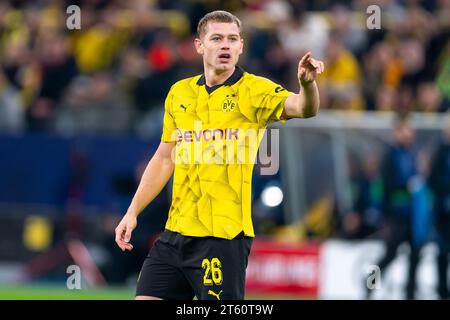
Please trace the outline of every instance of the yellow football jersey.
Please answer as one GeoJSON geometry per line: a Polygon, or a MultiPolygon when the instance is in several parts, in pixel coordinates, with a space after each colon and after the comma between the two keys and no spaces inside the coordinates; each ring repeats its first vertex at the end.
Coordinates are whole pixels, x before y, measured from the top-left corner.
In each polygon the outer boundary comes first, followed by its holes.
{"type": "Polygon", "coordinates": [[[169,212],[166,229],[188,236],[210,236],[231,239],[243,231],[248,236],[254,236],[251,214],[251,186],[253,166],[257,155],[258,147],[267,125],[282,118],[286,98],[292,94],[281,86],[263,77],[256,76],[236,67],[234,73],[221,86],[206,87],[204,75],[200,75],[179,81],[172,86],[165,101],[165,109],[163,131],[161,141],[166,142],[176,141],[173,157],[175,164],[173,184],[172,202],[169,212]]]}

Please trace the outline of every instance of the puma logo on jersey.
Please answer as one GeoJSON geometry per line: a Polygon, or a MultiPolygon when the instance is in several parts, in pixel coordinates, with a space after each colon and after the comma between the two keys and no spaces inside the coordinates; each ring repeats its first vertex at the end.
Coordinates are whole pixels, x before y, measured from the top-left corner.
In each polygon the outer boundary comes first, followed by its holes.
{"type": "Polygon", "coordinates": [[[220,295],[223,291],[224,290],[219,290],[221,291],[217,294],[213,291],[212,290],[208,290],[208,294],[211,295],[215,296],[217,299],[218,300],[220,300],[220,295]]]}
{"type": "MultiPolygon", "coordinates": [[[[185,112],[187,109],[187,107],[182,104],[181,103],[180,108],[184,109],[185,112]]],[[[188,104],[188,106],[189,106],[189,105],[188,104]]]]}

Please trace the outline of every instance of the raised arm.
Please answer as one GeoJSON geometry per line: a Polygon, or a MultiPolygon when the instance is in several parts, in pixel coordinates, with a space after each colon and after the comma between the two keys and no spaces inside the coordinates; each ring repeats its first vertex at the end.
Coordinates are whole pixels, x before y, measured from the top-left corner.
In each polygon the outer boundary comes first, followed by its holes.
{"type": "Polygon", "coordinates": [[[132,231],[136,228],[137,222],[137,217],[142,211],[162,190],[169,180],[174,170],[174,163],[171,156],[173,148],[175,147],[175,142],[165,143],[166,142],[161,142],[156,152],[149,162],[144,172],[136,192],[126,213],[115,230],[115,240],[117,244],[123,251],[128,250],[132,250],[133,246],[129,243],[132,231]]]}
{"type": "Polygon", "coordinates": [[[283,116],[286,118],[307,118],[315,116],[318,112],[320,103],[318,87],[315,81],[318,75],[324,71],[324,66],[323,62],[312,58],[310,51],[301,58],[298,67],[298,77],[300,88],[299,94],[294,94],[288,97],[285,102],[283,116]]]}

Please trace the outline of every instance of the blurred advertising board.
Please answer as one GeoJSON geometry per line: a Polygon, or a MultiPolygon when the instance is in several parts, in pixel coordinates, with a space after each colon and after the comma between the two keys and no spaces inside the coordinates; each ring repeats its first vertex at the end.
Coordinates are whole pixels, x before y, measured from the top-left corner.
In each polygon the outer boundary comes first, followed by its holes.
{"type": "Polygon", "coordinates": [[[251,293],[266,294],[280,294],[305,296],[313,298],[317,297],[319,285],[320,246],[316,244],[282,244],[265,240],[256,239],[253,244],[246,275],[246,290],[251,293]]]}

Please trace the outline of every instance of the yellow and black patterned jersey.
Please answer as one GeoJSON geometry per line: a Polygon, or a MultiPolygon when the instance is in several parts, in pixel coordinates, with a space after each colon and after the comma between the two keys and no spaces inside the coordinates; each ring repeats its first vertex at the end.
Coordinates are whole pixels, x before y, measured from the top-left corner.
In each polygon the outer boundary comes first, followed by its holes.
{"type": "Polygon", "coordinates": [[[251,218],[251,186],[253,165],[255,161],[259,144],[264,134],[265,128],[272,122],[282,120],[285,99],[292,94],[281,86],[263,77],[256,76],[236,67],[234,73],[221,86],[207,87],[203,74],[179,81],[172,86],[165,101],[165,109],[163,131],[161,141],[166,142],[177,141],[173,157],[175,164],[172,201],[166,225],[166,229],[188,236],[210,236],[231,239],[242,231],[248,236],[254,237],[253,225],[251,218]]]}

